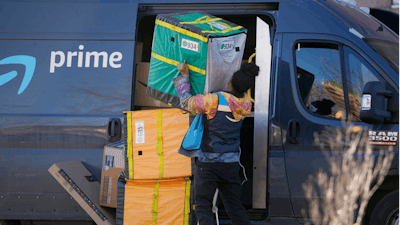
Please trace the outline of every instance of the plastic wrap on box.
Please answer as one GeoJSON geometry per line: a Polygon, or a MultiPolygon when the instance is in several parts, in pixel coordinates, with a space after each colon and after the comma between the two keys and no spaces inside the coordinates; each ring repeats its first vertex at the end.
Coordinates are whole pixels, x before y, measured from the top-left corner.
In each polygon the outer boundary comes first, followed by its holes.
{"type": "MultiPolygon", "coordinates": [[[[118,191],[117,198],[116,219],[116,225],[122,225],[124,224],[125,204],[125,187],[126,181],[124,175],[121,173],[120,179],[118,181],[118,191]]],[[[197,225],[197,221],[194,210],[194,186],[193,179],[191,179],[190,190],[190,210],[188,210],[189,216],[189,218],[187,222],[188,225],[197,225]]],[[[130,208],[129,204],[126,210],[129,214],[130,208]]],[[[193,162],[193,166],[194,164],[194,160],[193,162]]]]}
{"type": "Polygon", "coordinates": [[[125,186],[124,217],[123,221],[124,225],[128,225],[132,224],[136,225],[161,224],[180,225],[189,223],[190,203],[190,190],[191,182],[189,178],[177,178],[175,179],[151,180],[127,180],[125,186]]]}
{"type": "Polygon", "coordinates": [[[124,123],[126,138],[126,154],[128,161],[126,164],[126,176],[129,180],[138,179],[157,179],[181,177],[191,176],[191,162],[189,158],[178,153],[180,147],[183,139],[189,127],[189,114],[183,114],[181,110],[177,109],[159,109],[155,110],[147,110],[124,112],[124,123]]]}
{"type": "Polygon", "coordinates": [[[189,66],[192,91],[193,94],[202,94],[226,89],[229,79],[240,67],[244,51],[247,30],[240,26],[203,12],[189,12],[185,13],[163,14],[157,15],[154,33],[147,90],[146,93],[150,96],[174,106],[179,106],[179,100],[172,79],[181,74],[176,68],[177,63],[186,61],[189,66]]]}

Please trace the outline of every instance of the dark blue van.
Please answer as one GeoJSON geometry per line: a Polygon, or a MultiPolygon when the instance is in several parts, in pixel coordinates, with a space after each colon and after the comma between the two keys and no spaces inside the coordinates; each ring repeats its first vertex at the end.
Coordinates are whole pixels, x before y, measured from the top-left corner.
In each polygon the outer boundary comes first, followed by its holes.
{"type": "MultiPolygon", "coordinates": [[[[346,120],[368,130],[375,151],[388,151],[391,144],[396,155],[382,184],[369,201],[364,220],[366,224],[398,224],[399,216],[398,136],[399,128],[399,37],[392,30],[370,15],[355,7],[337,0],[293,0],[289,1],[251,0],[177,0],[166,2],[159,0],[84,0],[0,0],[0,224],[55,224],[69,222],[77,224],[88,223],[92,220],[48,172],[49,167],[57,162],[80,161],[100,180],[103,146],[123,138],[121,126],[123,111],[145,109],[135,102],[136,81],[138,64],[150,61],[154,25],[157,14],[199,10],[218,16],[248,29],[244,59],[248,59],[257,48],[257,57],[262,73],[257,79],[254,94],[256,101],[253,114],[244,120],[241,137],[242,143],[241,163],[245,166],[248,180],[243,184],[242,202],[254,224],[302,224],[308,221],[303,218],[302,209],[308,210],[308,202],[302,185],[321,168],[327,169],[328,165],[323,153],[315,140],[315,134],[329,138],[335,138],[328,130],[343,129],[343,122],[334,115],[341,110],[346,120]],[[367,99],[380,99],[378,105],[368,105],[367,99]],[[366,85],[371,92],[369,97],[365,93],[366,85]]],[[[220,202],[220,219],[229,219],[220,202]]]]}

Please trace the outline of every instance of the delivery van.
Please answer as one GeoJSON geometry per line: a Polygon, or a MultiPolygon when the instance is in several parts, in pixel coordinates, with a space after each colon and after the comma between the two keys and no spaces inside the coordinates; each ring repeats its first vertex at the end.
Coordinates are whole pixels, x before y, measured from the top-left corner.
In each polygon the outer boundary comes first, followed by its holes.
{"type": "MultiPolygon", "coordinates": [[[[365,128],[370,132],[371,140],[377,140],[374,151],[388,151],[390,146],[394,147],[395,156],[384,182],[372,197],[366,211],[365,224],[398,224],[399,216],[398,140],[399,124],[399,36],[385,25],[364,11],[337,0],[218,0],[177,0],[166,2],[160,0],[142,1],[138,0],[100,1],[0,0],[0,218],[1,224],[42,224],[51,221],[55,223],[84,223],[92,220],[47,171],[55,163],[81,160],[96,179],[100,181],[104,146],[123,139],[123,111],[143,110],[170,107],[145,95],[156,15],[196,10],[203,11],[244,27],[248,30],[243,60],[247,60],[256,51],[255,63],[261,67],[254,90],[255,103],[251,115],[244,120],[241,136],[241,162],[246,170],[247,180],[242,187],[242,202],[254,224],[305,224],[301,209],[308,210],[308,203],[301,185],[321,168],[328,170],[328,165],[323,153],[316,143],[314,134],[326,135],[325,131],[343,127],[342,121],[334,116],[339,110],[343,112],[348,121],[365,128]],[[367,114],[360,115],[364,86],[374,81],[380,85],[368,85],[390,94],[381,97],[380,105],[371,104],[367,114]]],[[[228,218],[219,199],[219,215],[222,222],[228,218]]],[[[371,91],[373,100],[381,92],[371,91]]]]}

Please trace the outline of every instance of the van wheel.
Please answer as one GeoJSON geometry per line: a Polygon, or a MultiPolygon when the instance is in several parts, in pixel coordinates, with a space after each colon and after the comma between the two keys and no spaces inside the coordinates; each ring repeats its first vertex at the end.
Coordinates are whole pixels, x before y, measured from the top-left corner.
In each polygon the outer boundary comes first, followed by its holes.
{"type": "Polygon", "coordinates": [[[18,220],[0,220],[0,225],[20,225],[20,221],[18,220]]]}
{"type": "Polygon", "coordinates": [[[380,200],[372,212],[369,224],[372,225],[399,225],[399,190],[395,190],[390,193],[380,200]]]}

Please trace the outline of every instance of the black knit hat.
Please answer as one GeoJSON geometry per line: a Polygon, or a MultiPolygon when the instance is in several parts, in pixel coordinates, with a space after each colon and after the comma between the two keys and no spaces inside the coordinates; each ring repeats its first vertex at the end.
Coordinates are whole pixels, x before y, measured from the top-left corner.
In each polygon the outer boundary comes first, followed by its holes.
{"type": "Polygon", "coordinates": [[[235,92],[239,93],[243,93],[245,92],[254,85],[255,80],[255,76],[257,76],[259,72],[259,67],[254,64],[250,63],[244,63],[238,71],[233,74],[231,83],[233,88],[235,92]]]}

